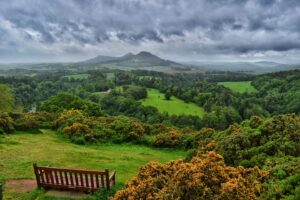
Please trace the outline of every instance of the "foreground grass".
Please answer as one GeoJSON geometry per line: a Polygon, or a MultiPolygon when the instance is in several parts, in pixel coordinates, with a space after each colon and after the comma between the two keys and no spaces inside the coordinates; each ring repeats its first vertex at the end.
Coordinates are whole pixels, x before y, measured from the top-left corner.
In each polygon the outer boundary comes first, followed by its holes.
{"type": "Polygon", "coordinates": [[[186,115],[193,115],[197,116],[202,117],[205,113],[204,109],[192,103],[185,103],[184,101],[177,98],[173,96],[172,95],[171,100],[165,100],[165,98],[164,94],[154,89],[147,89],[148,94],[147,98],[141,101],[143,105],[156,107],[160,112],[167,112],[172,115],[172,114],[177,115],[185,114],[186,115]]]}
{"type": "Polygon", "coordinates": [[[239,82],[219,82],[218,84],[222,85],[230,89],[235,92],[244,93],[249,92],[247,93],[251,93],[256,92],[256,89],[251,85],[251,81],[243,81],[239,82]]]}
{"type": "MultiPolygon", "coordinates": [[[[185,156],[185,152],[179,150],[155,149],[144,146],[129,144],[112,144],[90,145],[83,146],[73,144],[57,135],[54,131],[44,130],[42,134],[34,134],[22,132],[18,132],[14,134],[8,135],[0,138],[0,180],[17,179],[34,179],[32,164],[36,162],[39,165],[45,165],[84,169],[103,169],[116,170],[117,174],[116,178],[119,183],[130,179],[137,174],[139,167],[153,160],[165,163],[170,160],[182,158],[185,156]]],[[[30,195],[28,194],[16,194],[5,191],[6,199],[26,199],[25,195],[30,195]]]]}

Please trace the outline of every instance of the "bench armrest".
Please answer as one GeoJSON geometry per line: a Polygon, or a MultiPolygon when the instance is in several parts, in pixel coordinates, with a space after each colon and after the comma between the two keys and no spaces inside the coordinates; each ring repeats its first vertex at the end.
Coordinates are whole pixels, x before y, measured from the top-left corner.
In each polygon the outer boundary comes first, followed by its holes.
{"type": "Polygon", "coordinates": [[[116,171],[113,171],[110,177],[109,178],[109,182],[113,185],[115,185],[115,179],[116,171]]]}

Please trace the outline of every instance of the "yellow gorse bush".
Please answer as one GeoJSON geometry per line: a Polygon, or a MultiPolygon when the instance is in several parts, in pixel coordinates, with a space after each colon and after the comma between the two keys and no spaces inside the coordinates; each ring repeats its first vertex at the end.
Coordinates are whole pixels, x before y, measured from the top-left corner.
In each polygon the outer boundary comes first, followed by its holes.
{"type": "Polygon", "coordinates": [[[267,172],[261,170],[257,168],[246,169],[242,167],[234,167],[226,166],[222,156],[213,151],[211,151],[204,155],[194,157],[191,161],[187,163],[181,160],[171,161],[166,164],[161,164],[156,162],[152,162],[140,168],[138,176],[132,179],[132,181],[127,183],[127,188],[123,190],[118,191],[112,199],[114,200],[135,199],[160,199],[171,200],[175,199],[196,200],[230,200],[234,199],[239,200],[245,199],[252,200],[258,199],[257,195],[262,189],[261,181],[267,176],[267,172]]]}

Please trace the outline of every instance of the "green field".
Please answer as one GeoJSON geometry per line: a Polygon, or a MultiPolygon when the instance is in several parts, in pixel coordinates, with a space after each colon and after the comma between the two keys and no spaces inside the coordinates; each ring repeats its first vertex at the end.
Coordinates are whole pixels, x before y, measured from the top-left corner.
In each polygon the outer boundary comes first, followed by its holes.
{"type": "Polygon", "coordinates": [[[244,93],[249,92],[247,93],[251,93],[256,92],[256,89],[251,85],[251,81],[243,81],[239,82],[219,82],[218,84],[222,85],[230,89],[235,92],[244,93]]]}
{"type": "MultiPolygon", "coordinates": [[[[139,167],[152,160],[159,161],[164,163],[170,160],[182,158],[187,154],[180,150],[156,149],[144,146],[131,144],[112,144],[90,145],[76,145],[71,143],[58,135],[53,131],[43,129],[43,133],[37,134],[19,132],[5,136],[0,136],[0,180],[17,179],[34,179],[32,165],[35,161],[39,165],[45,165],[84,169],[102,169],[117,170],[116,180],[123,183],[137,174],[139,167]]],[[[26,199],[29,194],[21,193],[9,193],[6,189],[4,194],[7,199],[26,199]]]]}
{"type": "Polygon", "coordinates": [[[185,103],[184,101],[177,98],[173,96],[172,95],[171,100],[165,100],[164,94],[154,89],[147,89],[148,95],[149,96],[145,99],[141,100],[142,104],[148,106],[153,106],[157,108],[160,112],[167,112],[170,114],[178,115],[182,114],[189,115],[193,115],[197,116],[202,117],[205,113],[204,109],[192,103],[185,103]]]}
{"type": "Polygon", "coordinates": [[[77,80],[83,80],[89,78],[90,74],[73,74],[75,75],[71,75],[63,76],[70,79],[73,78],[77,80]]]}

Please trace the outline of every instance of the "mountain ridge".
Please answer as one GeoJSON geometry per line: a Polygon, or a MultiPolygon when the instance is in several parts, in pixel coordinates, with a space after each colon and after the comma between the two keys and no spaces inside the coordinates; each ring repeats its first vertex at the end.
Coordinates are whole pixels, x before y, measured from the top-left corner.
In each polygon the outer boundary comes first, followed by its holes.
{"type": "Polygon", "coordinates": [[[93,58],[80,62],[78,63],[83,64],[111,64],[113,63],[120,66],[135,67],[147,67],[162,66],[177,67],[181,67],[185,66],[179,63],[161,58],[149,52],[145,51],[140,51],[142,52],[136,53],[138,54],[128,53],[122,56],[116,57],[99,55],[93,58]]]}

